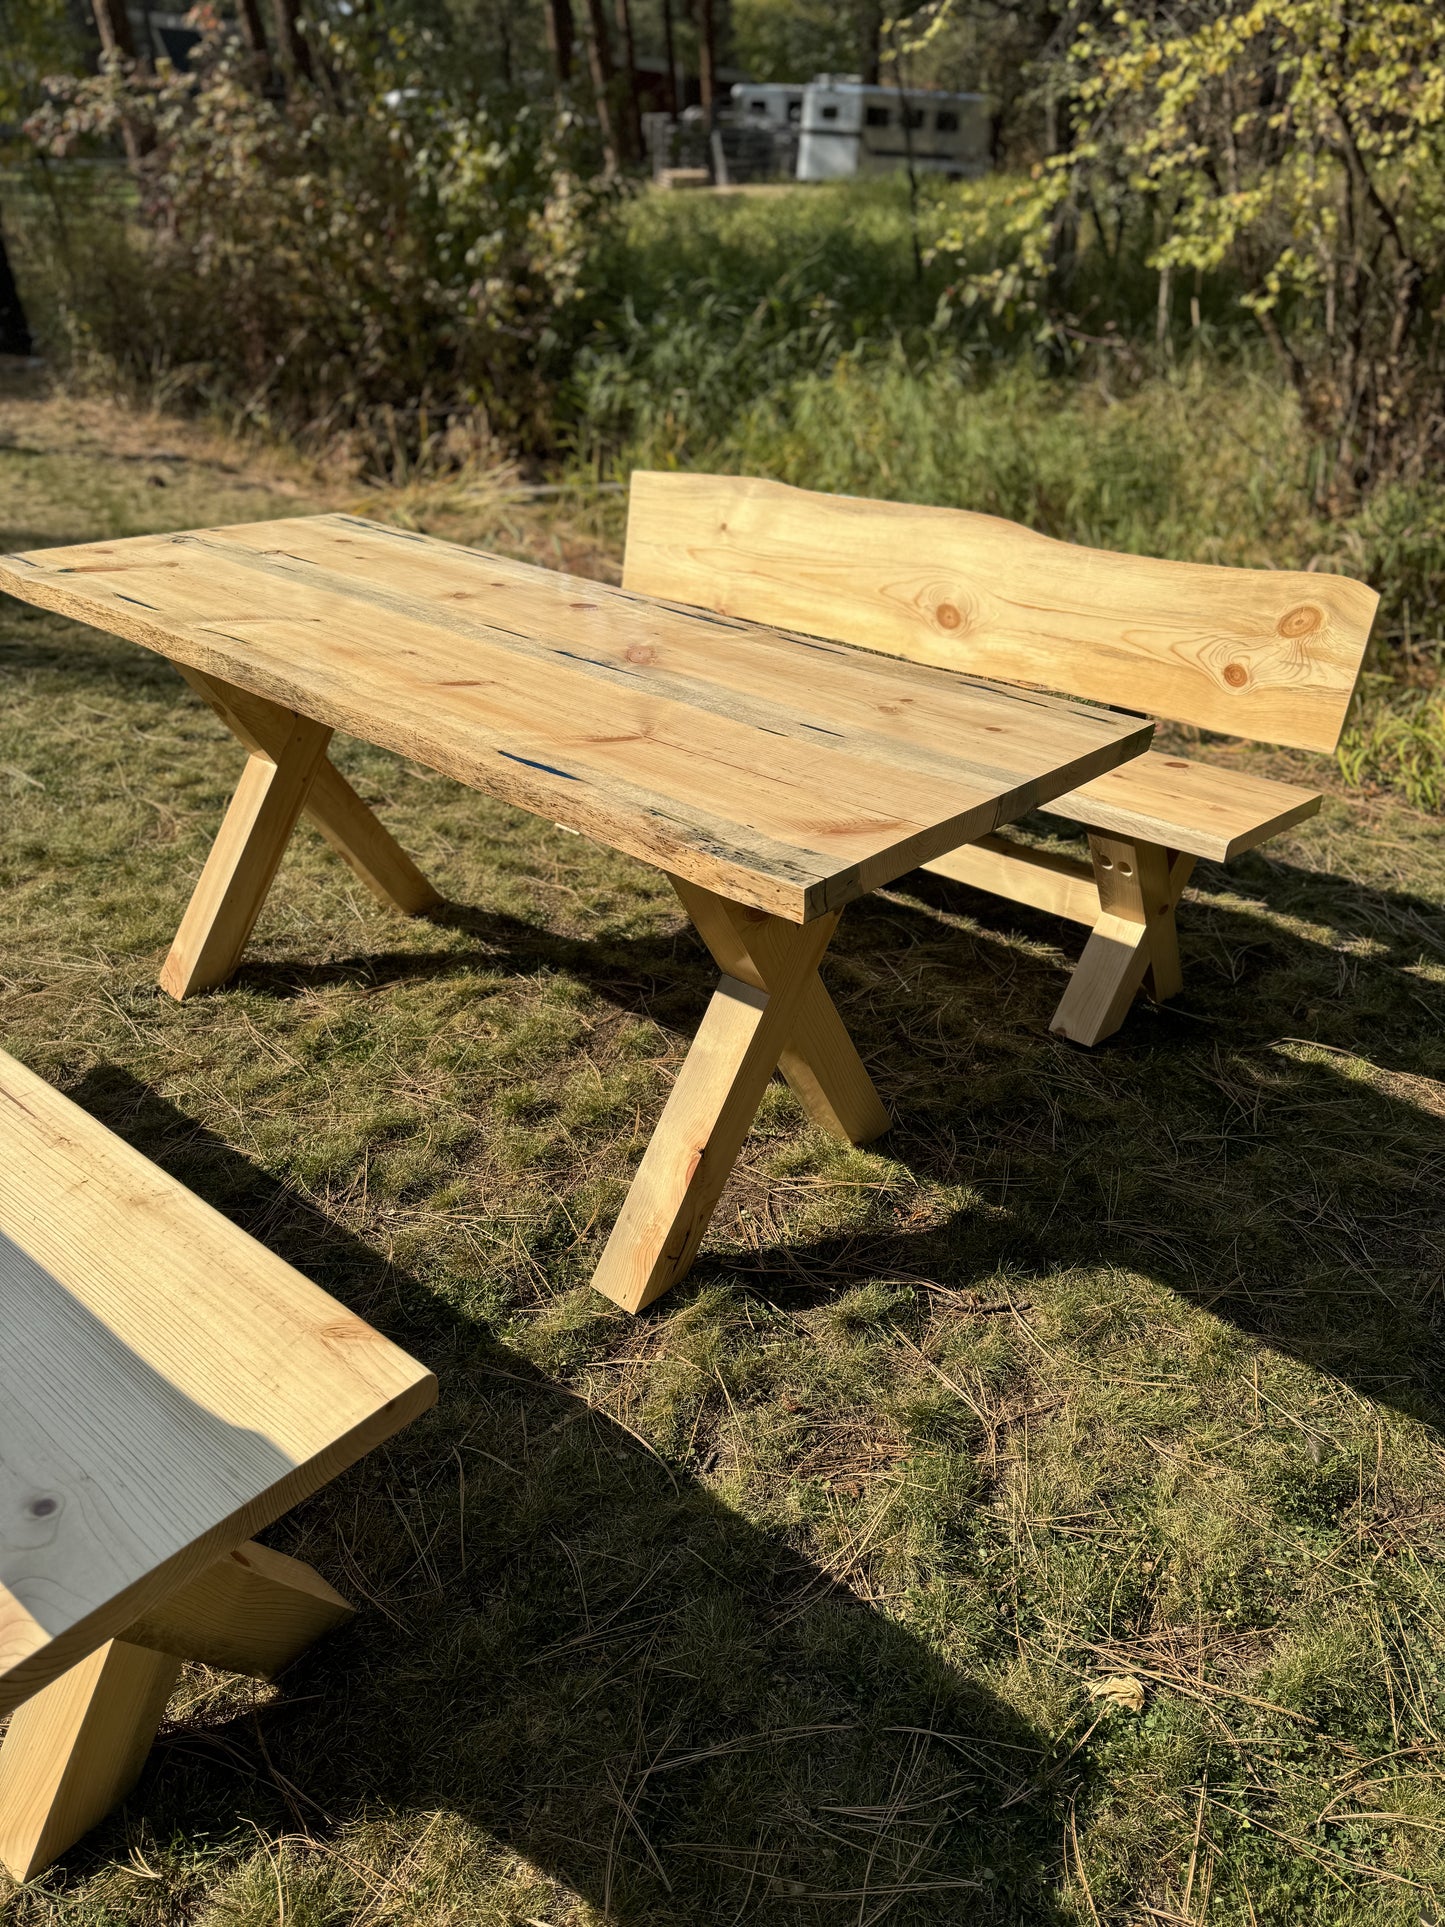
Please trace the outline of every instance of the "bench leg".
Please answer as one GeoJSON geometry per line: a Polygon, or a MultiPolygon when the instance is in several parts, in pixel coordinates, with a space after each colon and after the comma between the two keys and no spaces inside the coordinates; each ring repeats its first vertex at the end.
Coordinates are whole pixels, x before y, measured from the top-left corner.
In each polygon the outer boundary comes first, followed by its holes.
{"type": "Polygon", "coordinates": [[[186,1659],[263,1678],[271,1678],[317,1638],[351,1616],[352,1608],[310,1566],[252,1542],[217,1561],[113,1639],[26,1701],[14,1713],[0,1750],[0,1860],[16,1880],[26,1881],[52,1863],[126,1796],[137,1779],[186,1659]]]}
{"type": "Polygon", "coordinates": [[[238,964],[299,815],[304,812],[377,898],[402,914],[418,914],[436,906],[442,899],[326,755],[331,731],[279,706],[191,668],[178,666],[183,677],[249,751],[247,766],[160,977],[161,985],[178,999],[226,980],[238,964]]]}
{"type": "Polygon", "coordinates": [[[680,1071],[594,1275],[594,1286],[630,1312],[637,1312],[680,1280],[688,1271],[771,1076],[793,1039],[796,1015],[816,979],[817,967],[838,920],[835,913],[798,927],[768,916],[768,933],[749,923],[748,954],[766,953],[766,988],[725,973],[680,1071]]]}
{"type": "Polygon", "coordinates": [[[269,1680],[321,1636],[351,1618],[354,1609],[311,1566],[251,1541],[229,1553],[125,1629],[129,1644],[269,1680]]]}
{"type": "Polygon", "coordinates": [[[1051,1031],[1082,1044],[1093,1045],[1119,1028],[1146,976],[1155,1001],[1163,1001],[1183,987],[1174,909],[1196,861],[1192,856],[1172,853],[1158,845],[1128,841],[1090,832],[1089,839],[1100,903],[1100,914],[1051,1023],[1051,1031]]]}
{"type": "Polygon", "coordinates": [[[13,1714],[0,1751],[0,1860],[18,1882],[38,1874],[107,1814],[131,1790],[141,1770],[181,1668],[179,1659],[113,1639],[25,1702],[13,1714]]]}

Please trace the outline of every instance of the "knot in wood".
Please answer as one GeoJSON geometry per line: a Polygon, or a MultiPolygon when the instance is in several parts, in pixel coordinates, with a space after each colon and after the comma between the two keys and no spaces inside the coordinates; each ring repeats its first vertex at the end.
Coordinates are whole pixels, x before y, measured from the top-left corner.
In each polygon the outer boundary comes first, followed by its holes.
{"type": "Polygon", "coordinates": [[[1285,612],[1277,621],[1276,630],[1281,637],[1296,639],[1315,633],[1322,625],[1324,618],[1321,609],[1308,604],[1301,604],[1285,612]]]}

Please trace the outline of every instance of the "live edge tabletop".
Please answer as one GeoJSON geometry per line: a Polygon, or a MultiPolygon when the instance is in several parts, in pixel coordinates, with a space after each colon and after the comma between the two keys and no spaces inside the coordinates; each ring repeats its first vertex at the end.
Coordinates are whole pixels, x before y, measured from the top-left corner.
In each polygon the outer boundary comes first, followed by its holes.
{"type": "Polygon", "coordinates": [[[549,571],[336,514],[36,551],[0,558],[0,589],[166,655],[243,741],[251,758],[161,980],[177,995],[220,981],[235,967],[297,816],[304,809],[379,895],[409,911],[435,900],[431,889],[325,757],[331,730],[345,731],[666,870],[725,975],[664,1113],[596,1277],[599,1287],[635,1311],[686,1271],[772,1071],[779,1063],[818,1122],[859,1142],[888,1122],[815,971],[845,904],[1141,754],[1152,727],[1134,717],[990,684],[549,571]]]}

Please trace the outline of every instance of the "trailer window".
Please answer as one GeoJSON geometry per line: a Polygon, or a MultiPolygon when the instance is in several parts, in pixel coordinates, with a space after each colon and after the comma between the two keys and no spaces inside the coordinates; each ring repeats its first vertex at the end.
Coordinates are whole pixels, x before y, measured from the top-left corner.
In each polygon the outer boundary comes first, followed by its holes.
{"type": "Polygon", "coordinates": [[[908,129],[922,129],[925,123],[925,115],[922,109],[916,108],[909,108],[904,110],[903,123],[908,129]]]}
{"type": "Polygon", "coordinates": [[[940,110],[936,117],[936,131],[940,133],[957,133],[959,129],[959,117],[956,111],[950,110],[940,110]]]}
{"type": "Polygon", "coordinates": [[[886,107],[878,106],[868,106],[865,111],[865,123],[868,127],[885,128],[890,125],[890,113],[886,107]]]}

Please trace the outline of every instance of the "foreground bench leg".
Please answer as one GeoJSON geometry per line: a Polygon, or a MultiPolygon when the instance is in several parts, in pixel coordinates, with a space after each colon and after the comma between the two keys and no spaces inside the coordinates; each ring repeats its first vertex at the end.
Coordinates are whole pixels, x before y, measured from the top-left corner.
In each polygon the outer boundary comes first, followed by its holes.
{"type": "Polygon", "coordinates": [[[596,1287],[630,1312],[637,1312],[680,1280],[689,1268],[770,1079],[793,1035],[797,1014],[816,979],[817,967],[838,920],[834,914],[799,927],[768,916],[766,932],[749,924],[748,955],[767,954],[766,988],[725,974],[710,1003],[631,1186],[593,1280],[596,1287]]]}
{"type": "Polygon", "coordinates": [[[1161,1002],[1183,987],[1174,909],[1196,861],[1191,855],[1174,855],[1160,846],[1089,833],[1101,912],[1051,1023],[1051,1031],[1085,1045],[1095,1044],[1119,1028],[1147,975],[1154,998],[1161,1002]]]}
{"type": "MultiPolygon", "coordinates": [[[[801,993],[778,1065],[814,1123],[840,1140],[858,1145],[869,1143],[888,1129],[892,1121],[833,1003],[815,972],[801,993]]],[[[768,989],[773,973],[786,969],[789,952],[785,926],[763,912],[740,906],[675,876],[671,881],[720,970],[727,976],[761,989],[768,989]]]]}
{"type": "Polygon", "coordinates": [[[134,1645],[263,1679],[271,1679],[319,1637],[351,1618],[354,1608],[310,1566],[252,1541],[228,1554],[126,1629],[125,1640],[134,1645]]]}
{"type": "Polygon", "coordinates": [[[351,1616],[351,1606],[306,1564],[251,1542],[220,1559],[136,1622],[16,1709],[0,1750],[0,1861],[18,1881],[34,1877],[99,1821],[133,1788],[185,1659],[269,1679],[321,1635],[351,1616]]]}
{"type": "Polygon", "coordinates": [[[186,666],[179,673],[247,747],[248,764],[161,975],[162,986],[178,999],[226,980],[238,963],[300,813],[304,812],[378,899],[403,914],[417,914],[435,907],[442,899],[326,755],[331,732],[283,708],[186,666]]]}
{"type": "Polygon", "coordinates": [[[181,1669],[180,1660],[113,1639],[25,1702],[13,1713],[0,1753],[0,1860],[16,1880],[25,1881],[44,1869],[126,1796],[137,1779],[181,1669]]]}

